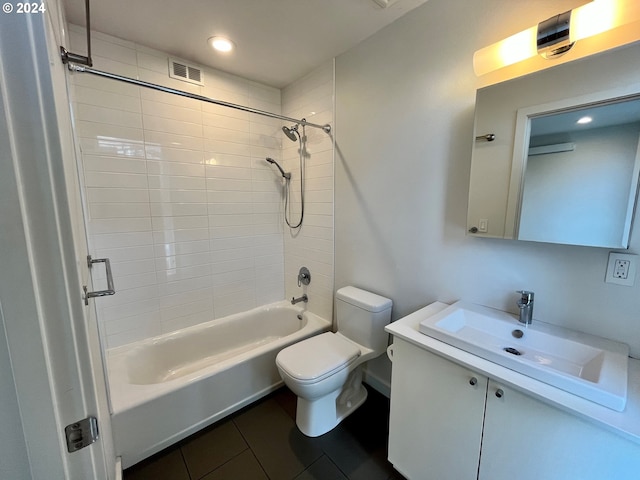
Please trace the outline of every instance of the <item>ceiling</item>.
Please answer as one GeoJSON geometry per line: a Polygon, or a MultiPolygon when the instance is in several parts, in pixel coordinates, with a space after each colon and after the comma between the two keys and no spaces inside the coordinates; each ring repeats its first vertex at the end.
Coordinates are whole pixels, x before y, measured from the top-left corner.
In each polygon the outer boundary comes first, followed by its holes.
{"type": "MultiPolygon", "coordinates": [[[[169,53],[180,58],[221,70],[274,87],[281,88],[300,78],[328,60],[344,52],[427,0],[121,0],[95,1],[91,3],[91,29],[108,34],[169,53]],[[236,48],[232,54],[218,54],[207,44],[207,39],[215,35],[226,36],[235,42],[236,48]]],[[[69,23],[85,26],[85,0],[63,0],[69,23]]]]}
{"type": "Polygon", "coordinates": [[[534,118],[531,123],[531,137],[537,136],[577,131],[621,125],[640,123],[640,99],[636,96],[623,101],[607,102],[588,106],[588,108],[573,108],[568,111],[548,115],[544,115],[534,118]],[[578,119],[586,116],[592,117],[593,122],[583,125],[577,123],[578,119]]]}

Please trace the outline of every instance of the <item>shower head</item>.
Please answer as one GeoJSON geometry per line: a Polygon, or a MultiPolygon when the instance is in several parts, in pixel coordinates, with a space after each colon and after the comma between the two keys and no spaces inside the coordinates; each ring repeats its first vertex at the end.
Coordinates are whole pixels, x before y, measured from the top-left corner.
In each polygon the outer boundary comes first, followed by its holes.
{"type": "Polygon", "coordinates": [[[268,156],[265,160],[269,163],[275,165],[281,173],[282,177],[288,180],[291,178],[291,173],[287,172],[284,172],[284,171],[280,165],[273,159],[269,157],[268,156]]]}
{"type": "Polygon", "coordinates": [[[298,124],[297,124],[290,127],[283,126],[282,129],[285,134],[290,140],[294,141],[294,142],[298,140],[297,136],[296,138],[296,134],[297,134],[299,138],[298,128],[298,124]]]}

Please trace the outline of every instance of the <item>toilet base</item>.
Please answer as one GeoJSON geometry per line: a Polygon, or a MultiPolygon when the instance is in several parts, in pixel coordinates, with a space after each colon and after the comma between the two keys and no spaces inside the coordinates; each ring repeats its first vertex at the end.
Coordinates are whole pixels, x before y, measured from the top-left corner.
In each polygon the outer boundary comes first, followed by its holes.
{"type": "Polygon", "coordinates": [[[317,437],[330,431],[366,401],[368,393],[362,382],[362,367],[357,367],[349,376],[342,388],[336,390],[320,398],[310,401],[301,397],[297,397],[296,424],[302,433],[310,437],[317,437]]]}

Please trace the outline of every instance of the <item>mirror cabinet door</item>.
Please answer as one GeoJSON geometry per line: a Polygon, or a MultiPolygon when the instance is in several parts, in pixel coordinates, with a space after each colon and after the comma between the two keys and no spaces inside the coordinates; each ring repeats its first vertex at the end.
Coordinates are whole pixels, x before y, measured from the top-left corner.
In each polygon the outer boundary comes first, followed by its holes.
{"type": "MultiPolygon", "coordinates": [[[[638,182],[638,136],[634,132],[633,122],[640,121],[639,103],[613,100],[640,96],[640,44],[628,47],[575,62],[571,62],[505,82],[479,89],[477,93],[467,221],[467,234],[476,236],[615,248],[627,248],[638,182]],[[554,132],[549,130],[565,113],[587,108],[602,102],[618,104],[609,116],[621,117],[632,111],[625,127],[615,126],[616,122],[608,120],[610,137],[582,138],[569,127],[562,127],[554,132]],[[554,158],[566,162],[564,171],[557,169],[545,178],[542,173],[548,174],[554,158]],[[591,183],[592,179],[608,177],[617,177],[616,183],[591,183]],[[580,152],[589,152],[583,164],[576,163],[580,152]],[[575,226],[565,219],[578,217],[584,220],[575,226]],[[621,150],[636,152],[621,161],[621,150]],[[622,230],[600,234],[614,224],[622,230]],[[620,147],[621,134],[627,138],[626,147],[620,147]],[[487,141],[487,134],[495,134],[495,140],[487,141]],[[561,210],[568,216],[560,217],[561,210]],[[572,150],[555,151],[563,148],[572,150]]],[[[607,134],[606,129],[601,129],[599,135],[607,134]]]]}
{"type": "Polygon", "coordinates": [[[524,155],[519,214],[517,218],[517,239],[522,240],[614,248],[627,248],[637,191],[640,157],[638,153],[640,134],[640,97],[630,97],[582,107],[521,119],[529,124],[529,137],[528,150],[524,155]]]}
{"type": "Polygon", "coordinates": [[[513,238],[513,232],[505,231],[506,221],[506,207],[508,199],[511,169],[515,123],[515,112],[508,102],[501,100],[503,93],[497,88],[486,88],[477,92],[474,131],[474,144],[472,152],[471,175],[467,221],[467,233],[494,238],[513,238]],[[493,140],[488,141],[488,135],[494,135],[493,140]]]}

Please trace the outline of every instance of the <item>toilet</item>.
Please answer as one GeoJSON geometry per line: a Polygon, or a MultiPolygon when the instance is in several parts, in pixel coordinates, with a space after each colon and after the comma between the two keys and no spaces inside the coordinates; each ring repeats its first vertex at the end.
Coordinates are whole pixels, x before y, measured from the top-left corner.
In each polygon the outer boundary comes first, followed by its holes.
{"type": "Polygon", "coordinates": [[[303,340],[280,351],[276,358],[276,364],[282,380],[297,396],[296,423],[301,432],[310,437],[317,437],[331,430],[363,403],[367,397],[367,392],[362,383],[362,367],[363,363],[384,353],[388,343],[388,335],[383,328],[390,322],[392,300],[352,286],[339,289],[336,293],[336,307],[337,333],[329,332],[303,340]]]}

